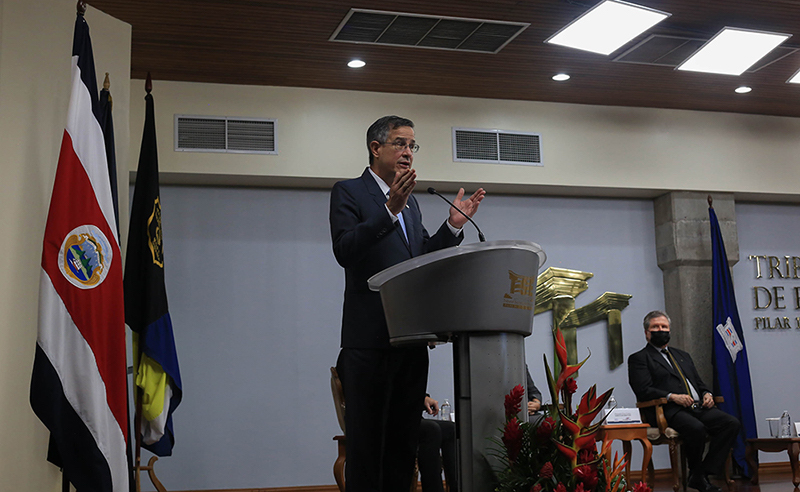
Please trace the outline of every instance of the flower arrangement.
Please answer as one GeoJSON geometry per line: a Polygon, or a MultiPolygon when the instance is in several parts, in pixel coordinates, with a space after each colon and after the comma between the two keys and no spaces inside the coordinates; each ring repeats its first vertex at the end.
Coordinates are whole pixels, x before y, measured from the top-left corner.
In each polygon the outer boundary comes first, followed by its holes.
{"type": "MultiPolygon", "coordinates": [[[[568,365],[567,352],[563,335],[557,327],[554,331],[555,347],[559,371],[558,377],[554,378],[545,356],[544,361],[552,404],[545,407],[545,417],[535,424],[518,418],[524,396],[524,388],[518,384],[505,397],[505,420],[501,440],[493,439],[497,447],[495,455],[503,465],[497,472],[498,483],[494,492],[623,492],[628,488],[622,472],[626,465],[626,455],[619,459],[615,454],[613,462],[604,458],[612,442],[603,442],[602,451],[598,454],[596,443],[598,431],[604,420],[591,424],[611,396],[613,388],[598,396],[594,384],[582,397],[576,409],[572,411],[572,396],[577,390],[577,383],[573,376],[586,361],[588,357],[578,364],[568,365]]],[[[647,484],[640,482],[633,487],[633,492],[652,492],[647,484]]]]}

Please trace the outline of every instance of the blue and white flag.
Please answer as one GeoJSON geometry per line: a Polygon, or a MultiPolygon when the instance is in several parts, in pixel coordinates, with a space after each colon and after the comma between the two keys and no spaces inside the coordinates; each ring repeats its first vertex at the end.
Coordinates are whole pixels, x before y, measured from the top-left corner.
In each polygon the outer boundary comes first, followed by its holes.
{"type": "Polygon", "coordinates": [[[720,409],[740,420],[742,427],[732,452],[733,459],[744,471],[745,475],[750,476],[751,472],[745,460],[746,439],[757,437],[752,388],[746,346],[734,293],[732,281],[726,253],[718,221],[713,207],[709,207],[713,256],[712,258],[713,292],[713,349],[714,393],[724,397],[724,403],[720,404],[720,409]]]}

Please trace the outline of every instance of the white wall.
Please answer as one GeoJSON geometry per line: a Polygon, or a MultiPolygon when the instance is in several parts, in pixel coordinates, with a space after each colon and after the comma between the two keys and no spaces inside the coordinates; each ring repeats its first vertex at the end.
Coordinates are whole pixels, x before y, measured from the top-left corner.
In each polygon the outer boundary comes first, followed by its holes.
{"type": "MultiPolygon", "coordinates": [[[[157,127],[162,150],[169,152],[173,145],[173,115],[180,114],[277,118],[279,155],[256,155],[172,152],[161,162],[161,173],[178,174],[168,179],[197,182],[208,175],[227,176],[227,182],[329,186],[333,179],[349,177],[361,171],[366,157],[365,129],[383,114],[397,114],[411,118],[416,124],[418,141],[422,147],[414,162],[421,180],[438,184],[473,183],[498,191],[652,197],[670,190],[727,191],[753,195],[769,194],[796,201],[798,196],[793,183],[800,179],[800,119],[723,113],[531,102],[297,88],[242,86],[157,81],[153,86],[157,107],[157,127]],[[453,126],[542,133],[543,167],[452,162],[451,130],[453,126]]],[[[132,105],[132,121],[141,121],[142,105],[132,105]]],[[[140,81],[134,81],[134,94],[140,94],[140,81]]]]}
{"type": "MultiPolygon", "coordinates": [[[[5,229],[0,245],[5,253],[0,261],[0,372],[0,440],[4,444],[0,450],[0,470],[4,490],[39,492],[60,489],[60,471],[45,461],[47,449],[47,432],[32,412],[27,400],[37,329],[38,284],[43,233],[61,140],[64,131],[70,87],[70,64],[73,28],[75,20],[75,2],[71,0],[32,0],[24,1],[0,0],[0,152],[3,157],[3,178],[0,182],[0,221],[5,229]]],[[[128,168],[128,109],[130,62],[130,26],[113,19],[90,7],[85,16],[92,30],[98,75],[111,72],[112,82],[111,90],[115,98],[114,115],[117,126],[117,152],[120,169],[128,168]]],[[[127,203],[127,186],[121,186],[122,203],[127,203]]],[[[124,185],[128,176],[122,172],[124,185]]]]}

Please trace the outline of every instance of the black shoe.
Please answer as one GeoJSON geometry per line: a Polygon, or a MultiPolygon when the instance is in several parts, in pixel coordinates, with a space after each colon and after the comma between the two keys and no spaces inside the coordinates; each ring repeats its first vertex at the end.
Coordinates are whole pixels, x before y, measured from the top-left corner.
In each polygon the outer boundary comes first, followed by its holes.
{"type": "Polygon", "coordinates": [[[688,483],[688,487],[696,489],[700,492],[721,492],[720,488],[710,483],[710,482],[706,476],[702,474],[692,474],[689,478],[688,483]]]}

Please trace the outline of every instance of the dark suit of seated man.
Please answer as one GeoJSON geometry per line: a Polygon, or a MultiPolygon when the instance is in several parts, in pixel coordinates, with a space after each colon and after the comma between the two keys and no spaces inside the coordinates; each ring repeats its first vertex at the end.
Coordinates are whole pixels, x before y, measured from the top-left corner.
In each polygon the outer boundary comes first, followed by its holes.
{"type": "Polygon", "coordinates": [[[528,422],[535,424],[544,418],[541,412],[540,413],[542,396],[541,391],[536,386],[526,365],[527,381],[527,391],[528,397],[527,406],[528,422]]]}
{"type": "MultiPolygon", "coordinates": [[[[628,360],[629,383],[639,402],[667,397],[668,402],[664,407],[664,414],[669,426],[679,432],[683,440],[690,473],[688,486],[703,492],[720,492],[719,488],[709,482],[708,474],[720,475],[740,428],[740,422],[734,417],[714,407],[713,394],[701,379],[689,354],[683,351],[668,346],[670,335],[670,320],[667,314],[661,311],[652,311],[644,317],[645,336],[648,343],[643,349],[631,355],[628,360]],[[711,437],[709,449],[704,459],[703,452],[707,436],[711,437]]],[[[645,409],[643,416],[652,425],[656,425],[654,408],[645,409]]]]}
{"type": "MultiPolygon", "coordinates": [[[[421,483],[423,492],[444,492],[441,476],[443,470],[450,492],[458,492],[456,462],[456,438],[455,422],[448,420],[422,419],[420,423],[418,455],[417,459],[421,483]]],[[[439,410],[438,401],[426,395],[425,402],[425,411],[430,415],[438,416],[439,410]]]]}

